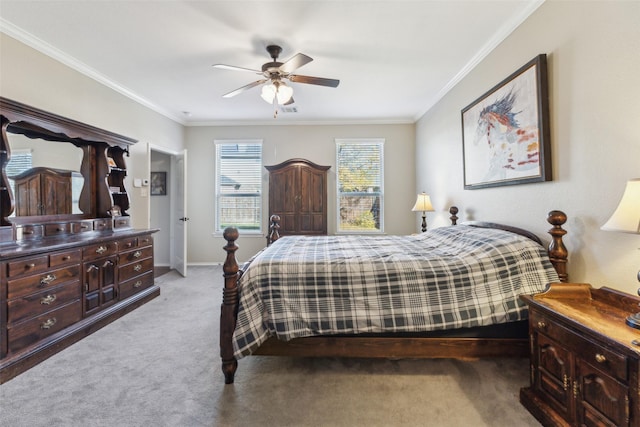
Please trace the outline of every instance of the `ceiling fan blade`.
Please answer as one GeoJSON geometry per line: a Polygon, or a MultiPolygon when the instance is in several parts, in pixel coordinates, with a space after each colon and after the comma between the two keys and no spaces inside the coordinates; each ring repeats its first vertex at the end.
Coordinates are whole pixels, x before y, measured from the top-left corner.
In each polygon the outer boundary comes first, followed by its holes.
{"type": "Polygon", "coordinates": [[[295,102],[293,98],[292,96],[287,102],[282,105],[290,105],[294,103],[295,102]]]}
{"type": "Polygon", "coordinates": [[[222,64],[214,64],[213,67],[216,68],[230,70],[235,71],[239,71],[250,72],[258,74],[262,74],[262,72],[258,70],[251,69],[240,67],[230,65],[222,64]]]}
{"type": "Polygon", "coordinates": [[[332,87],[336,87],[339,85],[340,81],[336,79],[332,79],[316,77],[300,75],[289,75],[288,78],[290,81],[298,83],[303,83],[317,85],[332,87]]]}
{"type": "Polygon", "coordinates": [[[312,58],[302,53],[298,53],[282,64],[279,68],[280,71],[286,73],[290,73],[299,68],[314,60],[312,58]]]}
{"type": "Polygon", "coordinates": [[[262,84],[266,82],[268,80],[266,79],[261,79],[248,84],[237,89],[224,95],[223,96],[223,97],[228,98],[235,96],[241,93],[254,87],[262,84]]]}

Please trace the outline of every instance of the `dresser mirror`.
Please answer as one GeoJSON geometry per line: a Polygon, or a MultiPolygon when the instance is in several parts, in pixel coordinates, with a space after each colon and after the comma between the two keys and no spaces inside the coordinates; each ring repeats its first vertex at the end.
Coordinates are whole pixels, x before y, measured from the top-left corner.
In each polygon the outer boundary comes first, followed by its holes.
{"type": "Polygon", "coordinates": [[[74,228],[79,220],[114,218],[114,222],[101,220],[92,225],[83,222],[82,227],[97,230],[129,226],[128,216],[129,202],[125,181],[127,175],[125,158],[129,152],[129,147],[137,141],[127,137],[26,105],[0,96],[0,117],[2,128],[0,144],[0,243],[19,239],[21,231],[30,226],[36,226],[31,236],[44,237],[76,232],[74,228]]]}
{"type": "Polygon", "coordinates": [[[84,154],[82,149],[70,143],[47,141],[39,138],[32,139],[20,134],[9,133],[8,138],[11,151],[11,158],[6,165],[5,170],[14,200],[14,209],[8,218],[31,216],[54,215],[80,215],[84,213],[79,204],[80,197],[85,180],[80,172],[84,154]],[[54,185],[42,183],[48,174],[57,178],[54,185]],[[46,204],[42,199],[47,197],[58,202],[46,204]]]}

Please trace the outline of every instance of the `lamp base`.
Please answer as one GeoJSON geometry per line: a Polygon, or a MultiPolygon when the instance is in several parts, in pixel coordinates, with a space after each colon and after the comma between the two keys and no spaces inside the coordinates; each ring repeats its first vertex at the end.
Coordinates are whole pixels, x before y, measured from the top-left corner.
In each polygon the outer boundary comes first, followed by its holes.
{"type": "Polygon", "coordinates": [[[638,312],[627,317],[626,322],[627,325],[631,327],[636,329],[640,329],[640,312],[638,312]]]}

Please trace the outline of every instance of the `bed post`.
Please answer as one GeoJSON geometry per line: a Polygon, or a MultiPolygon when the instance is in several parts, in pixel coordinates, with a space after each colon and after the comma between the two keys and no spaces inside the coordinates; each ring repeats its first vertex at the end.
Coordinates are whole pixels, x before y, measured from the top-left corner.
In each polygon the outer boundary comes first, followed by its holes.
{"type": "Polygon", "coordinates": [[[238,247],[235,243],[239,235],[238,230],[233,227],[229,227],[224,230],[223,236],[227,243],[223,248],[227,253],[226,259],[223,267],[224,285],[220,319],[220,353],[222,361],[222,368],[225,378],[225,384],[232,384],[237,367],[237,361],[234,356],[232,338],[236,324],[236,320],[239,298],[237,283],[239,276],[239,269],[235,254],[238,247]]]}
{"type": "Polygon", "coordinates": [[[561,227],[567,220],[567,215],[563,212],[558,210],[554,210],[548,213],[547,221],[554,226],[547,232],[552,236],[552,240],[548,248],[549,257],[559,276],[561,282],[568,282],[567,266],[568,252],[561,238],[568,232],[561,227]]]}
{"type": "Polygon", "coordinates": [[[279,226],[280,218],[278,215],[271,215],[270,220],[269,229],[269,233],[267,236],[267,246],[270,246],[274,242],[280,238],[279,232],[280,224],[279,226]]]}
{"type": "Polygon", "coordinates": [[[451,225],[457,225],[457,221],[458,219],[457,214],[459,210],[458,209],[456,206],[451,206],[449,210],[449,212],[451,215],[450,217],[451,225]]]}

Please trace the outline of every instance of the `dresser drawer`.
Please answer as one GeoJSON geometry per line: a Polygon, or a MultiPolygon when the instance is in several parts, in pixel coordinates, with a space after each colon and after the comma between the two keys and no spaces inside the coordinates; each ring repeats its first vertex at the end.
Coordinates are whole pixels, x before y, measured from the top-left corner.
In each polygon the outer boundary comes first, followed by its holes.
{"type": "Polygon", "coordinates": [[[114,218],[113,224],[113,228],[116,229],[126,228],[130,227],[130,218],[125,216],[121,217],[114,218]]]}
{"type": "Polygon", "coordinates": [[[80,320],[82,316],[82,306],[79,299],[69,304],[41,315],[31,320],[7,327],[8,345],[9,353],[14,353],[23,349],[37,342],[42,339],[52,335],[70,325],[80,320]]]}
{"type": "Polygon", "coordinates": [[[75,265],[69,267],[57,269],[29,276],[8,281],[8,293],[7,298],[11,299],[20,297],[44,290],[52,288],[62,284],[79,278],[80,269],[79,265],[75,265]]]}
{"type": "Polygon", "coordinates": [[[91,260],[112,255],[116,253],[118,248],[117,242],[113,241],[92,245],[87,247],[83,249],[83,254],[84,260],[91,260]]]}
{"type": "Polygon", "coordinates": [[[123,252],[119,254],[119,262],[121,266],[127,263],[137,261],[146,258],[152,257],[153,253],[153,246],[147,246],[147,247],[135,249],[129,251],[123,252]]]}
{"type": "Polygon", "coordinates": [[[72,251],[61,252],[49,255],[49,263],[50,267],[56,267],[69,264],[75,263],[79,263],[81,260],[81,255],[82,253],[80,249],[70,250],[72,251]]]}
{"type": "Polygon", "coordinates": [[[628,377],[628,361],[626,356],[609,349],[602,345],[586,338],[571,330],[548,318],[543,314],[533,310],[530,314],[530,324],[533,329],[546,335],[572,350],[583,360],[595,366],[605,373],[623,381],[627,381],[628,377]]]}
{"type": "Polygon", "coordinates": [[[120,283],[120,299],[122,300],[127,298],[142,290],[154,284],[154,278],[153,271],[148,271],[141,276],[135,277],[120,283]]]}
{"type": "Polygon", "coordinates": [[[25,274],[31,274],[40,272],[48,270],[48,265],[49,259],[47,255],[43,255],[41,256],[28,258],[26,259],[21,259],[17,261],[13,261],[8,263],[8,271],[7,273],[9,278],[19,276],[25,274]]]}
{"type": "Polygon", "coordinates": [[[42,225],[25,225],[16,227],[16,240],[32,240],[42,238],[43,234],[44,234],[44,230],[42,225]]]}
{"type": "Polygon", "coordinates": [[[119,241],[118,246],[121,251],[137,247],[138,245],[138,239],[135,237],[131,238],[122,240],[119,241]]]}
{"type": "Polygon", "coordinates": [[[144,235],[138,237],[138,246],[140,247],[150,245],[152,245],[153,241],[153,239],[151,235],[144,235]]]}
{"type": "Polygon", "coordinates": [[[118,272],[118,277],[121,282],[142,274],[153,270],[153,258],[147,258],[139,261],[124,265],[119,267],[118,272]]]}
{"type": "Polygon", "coordinates": [[[104,231],[111,230],[112,228],[112,224],[113,224],[111,219],[97,219],[93,221],[93,226],[94,230],[99,231],[104,231]]]}
{"type": "Polygon", "coordinates": [[[8,323],[11,324],[19,322],[32,317],[37,316],[62,306],[75,300],[80,298],[81,294],[81,288],[79,280],[58,287],[52,288],[33,294],[21,297],[8,301],[8,323]]]}
{"type": "Polygon", "coordinates": [[[70,233],[70,223],[53,223],[51,224],[46,224],[44,227],[44,232],[45,236],[66,235],[70,233]]]}
{"type": "Polygon", "coordinates": [[[88,221],[83,221],[75,222],[71,223],[71,232],[75,234],[80,233],[91,231],[93,231],[93,221],[87,220],[88,221]]]}

